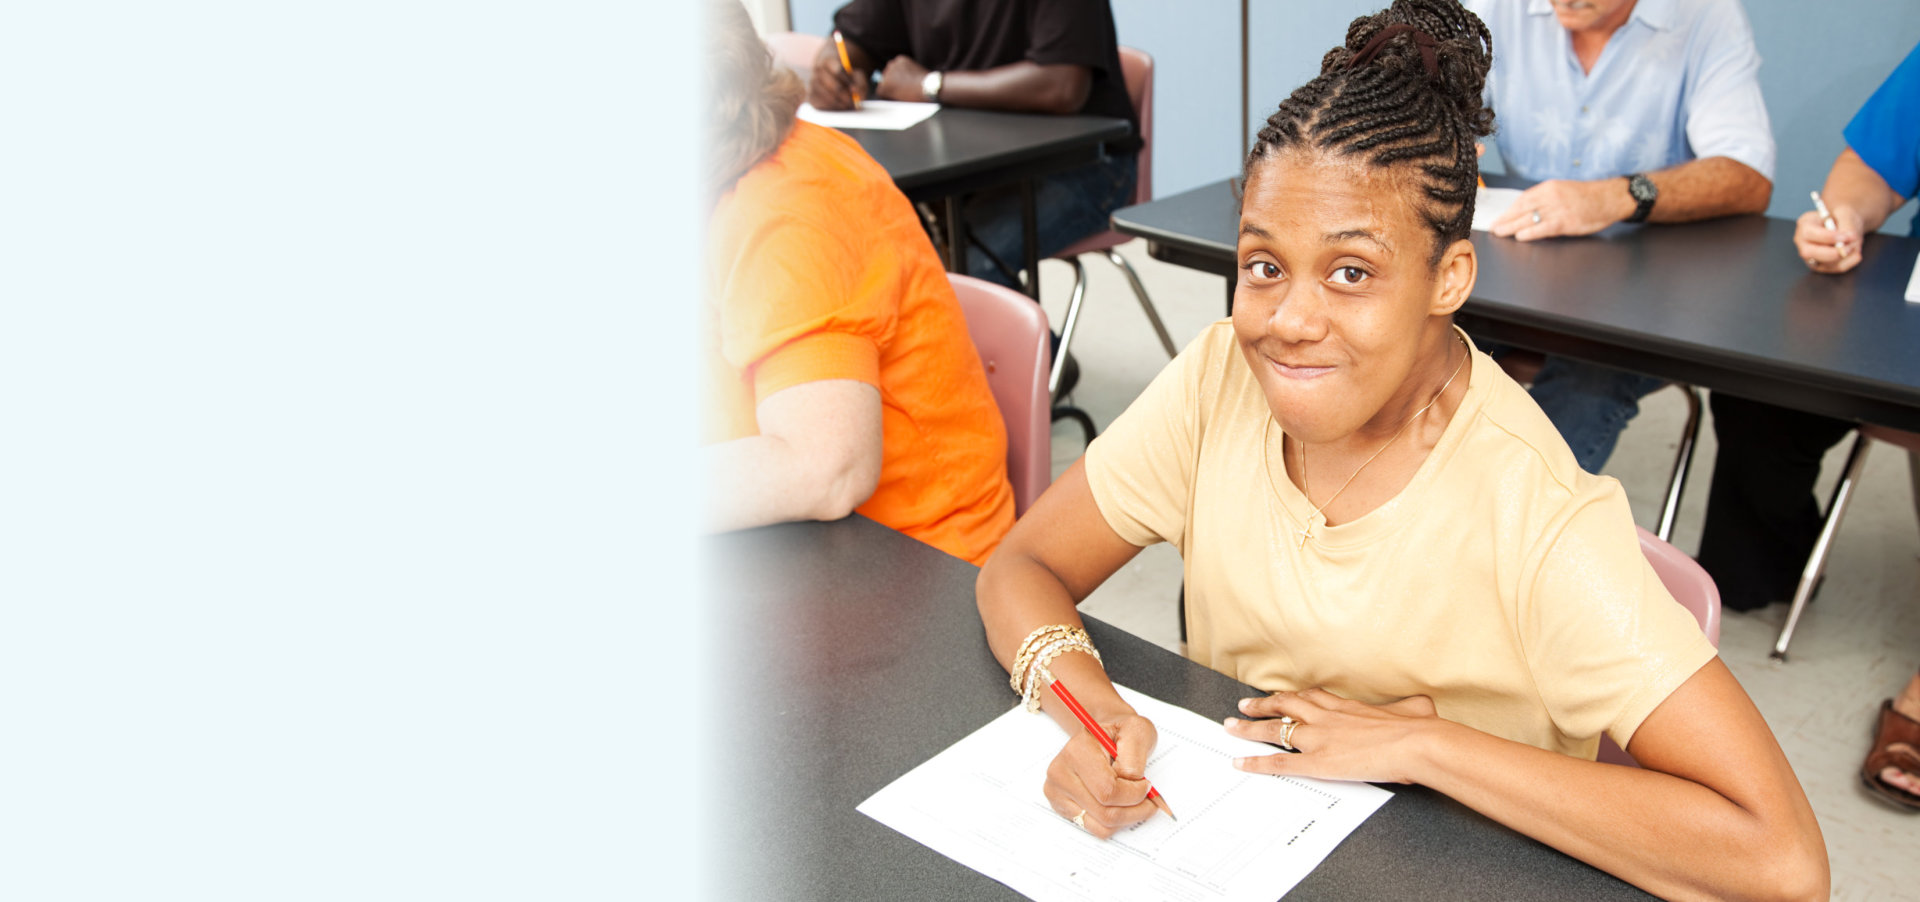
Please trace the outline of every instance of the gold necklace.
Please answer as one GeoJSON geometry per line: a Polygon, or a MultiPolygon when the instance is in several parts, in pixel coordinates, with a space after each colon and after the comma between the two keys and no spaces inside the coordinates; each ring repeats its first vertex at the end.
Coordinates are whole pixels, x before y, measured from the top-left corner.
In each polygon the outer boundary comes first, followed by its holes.
{"type": "MultiPolygon", "coordinates": [[[[1471,355],[1468,351],[1449,377],[1430,401],[1406,419],[1392,437],[1359,466],[1327,501],[1313,508],[1314,517],[1321,517],[1324,510],[1334,502],[1353,482],[1362,471],[1397,441],[1410,425],[1437,403],[1464,367],[1471,355]]],[[[1310,506],[1313,505],[1306,461],[1306,446],[1304,442],[1299,442],[1303,494],[1310,506]]],[[[1312,538],[1312,517],[1299,531],[1299,541],[1297,547],[1303,548],[1306,541],[1312,538]]],[[[1269,455],[1264,452],[1266,430],[1263,430],[1263,464],[1266,468],[1270,485],[1272,484],[1269,455]]],[[[1465,341],[1462,337],[1461,343],[1465,351],[1465,341]]]]}

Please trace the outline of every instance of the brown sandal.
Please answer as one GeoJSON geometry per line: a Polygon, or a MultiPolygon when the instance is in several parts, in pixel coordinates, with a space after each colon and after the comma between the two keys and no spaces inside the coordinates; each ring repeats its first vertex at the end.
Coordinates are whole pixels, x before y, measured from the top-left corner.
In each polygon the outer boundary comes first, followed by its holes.
{"type": "Polygon", "coordinates": [[[1888,784],[1880,778],[1880,771],[1890,766],[1920,777],[1920,723],[1896,711],[1890,699],[1883,702],[1873,749],[1862,766],[1861,779],[1868,788],[1889,801],[1911,810],[1920,810],[1920,796],[1888,784]]]}

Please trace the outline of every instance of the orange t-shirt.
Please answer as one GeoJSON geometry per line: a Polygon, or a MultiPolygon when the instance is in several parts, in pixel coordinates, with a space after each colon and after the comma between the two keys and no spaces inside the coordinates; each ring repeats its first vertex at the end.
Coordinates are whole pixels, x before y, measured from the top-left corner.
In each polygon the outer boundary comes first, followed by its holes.
{"type": "Polygon", "coordinates": [[[787,139],[718,200],[709,223],[706,340],[711,400],[706,440],[721,441],[759,433],[754,412],[759,401],[788,387],[819,380],[852,379],[876,386],[883,404],[883,464],[876,492],[857,512],[975,564],[982,564],[1013,524],[1013,495],[1006,471],[1006,431],[950,283],[912,207],[882,168],[851,139],[834,130],[796,121],[787,139]]]}

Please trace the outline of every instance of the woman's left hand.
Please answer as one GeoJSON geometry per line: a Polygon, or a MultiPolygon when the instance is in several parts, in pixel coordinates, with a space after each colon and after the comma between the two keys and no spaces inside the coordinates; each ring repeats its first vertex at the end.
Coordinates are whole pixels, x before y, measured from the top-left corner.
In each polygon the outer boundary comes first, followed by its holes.
{"type": "Polygon", "coordinates": [[[1371,705],[1342,698],[1316,687],[1299,693],[1279,692],[1267,697],[1242,699],[1239,708],[1245,716],[1262,720],[1226,719],[1225,726],[1231,736],[1280,745],[1286,725],[1279,718],[1286,716],[1297,722],[1289,739],[1298,752],[1236,759],[1235,766],[1244,771],[1269,774],[1286,774],[1331,779],[1404,783],[1415,782],[1411,767],[1422,743],[1436,728],[1447,723],[1438,717],[1430,697],[1415,696],[1385,705],[1371,705]]]}

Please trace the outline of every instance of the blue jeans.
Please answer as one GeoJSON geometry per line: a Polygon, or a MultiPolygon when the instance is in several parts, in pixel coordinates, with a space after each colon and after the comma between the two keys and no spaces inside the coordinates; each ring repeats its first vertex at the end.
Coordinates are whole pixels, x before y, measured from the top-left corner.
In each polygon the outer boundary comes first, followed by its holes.
{"type": "Polygon", "coordinates": [[[1610,457],[1625,426],[1638,412],[1638,400],[1667,384],[1666,380],[1556,356],[1548,356],[1529,392],[1568,443],[1581,467],[1591,473],[1598,473],[1610,457]]]}
{"type": "MultiPolygon", "coordinates": [[[[1109,228],[1110,213],[1131,201],[1137,173],[1137,154],[1104,157],[1094,163],[1041,178],[1034,185],[1039,260],[1043,260],[1078,241],[1109,228]]],[[[1023,266],[1024,244],[1020,194],[1018,190],[1000,190],[970,198],[964,208],[970,235],[1016,273],[1023,266]]],[[[1013,280],[970,242],[967,259],[968,274],[1016,289],[1020,288],[1013,280]]]]}

